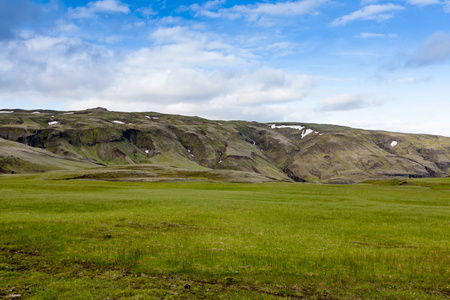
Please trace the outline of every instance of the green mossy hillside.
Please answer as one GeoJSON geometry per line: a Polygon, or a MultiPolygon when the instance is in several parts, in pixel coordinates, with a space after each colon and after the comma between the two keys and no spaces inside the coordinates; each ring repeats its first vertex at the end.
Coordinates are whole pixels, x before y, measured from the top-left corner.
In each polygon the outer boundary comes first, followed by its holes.
{"type": "MultiPolygon", "coordinates": [[[[271,180],[286,181],[300,181],[330,183],[352,183],[372,179],[440,177],[450,176],[450,138],[441,136],[408,134],[355,129],[341,126],[299,123],[275,123],[269,124],[239,121],[216,121],[199,118],[148,112],[136,113],[113,112],[100,108],[73,112],[16,110],[12,113],[0,115],[0,138],[33,147],[56,155],[61,159],[69,159],[105,166],[115,166],[131,164],[161,164],[188,169],[231,170],[259,174],[271,180]]],[[[14,172],[47,171],[47,168],[27,167],[23,164],[3,156],[3,173],[14,172]]]]}

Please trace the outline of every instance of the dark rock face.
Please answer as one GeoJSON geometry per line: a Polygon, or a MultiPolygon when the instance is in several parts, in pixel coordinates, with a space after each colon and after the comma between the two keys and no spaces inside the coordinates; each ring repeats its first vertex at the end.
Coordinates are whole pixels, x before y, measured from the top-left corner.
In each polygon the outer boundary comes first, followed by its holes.
{"type": "MultiPolygon", "coordinates": [[[[404,177],[435,177],[450,176],[450,138],[440,136],[407,134],[360,130],[340,126],[309,124],[264,124],[253,122],[232,121],[228,122],[211,121],[195,117],[174,116],[151,113],[130,113],[110,112],[101,108],[69,113],[41,110],[38,114],[23,110],[10,114],[0,116],[0,138],[28,145],[68,158],[83,159],[103,165],[154,163],[162,161],[181,166],[200,166],[212,169],[227,169],[258,173],[273,179],[302,182],[351,183],[373,178],[404,177]]],[[[18,161],[3,158],[0,172],[7,172],[9,165],[18,161]]]]}
{"type": "Polygon", "coordinates": [[[152,138],[148,135],[143,132],[140,131],[135,129],[128,129],[123,132],[123,137],[133,145],[141,149],[154,150],[154,146],[152,138]]]}

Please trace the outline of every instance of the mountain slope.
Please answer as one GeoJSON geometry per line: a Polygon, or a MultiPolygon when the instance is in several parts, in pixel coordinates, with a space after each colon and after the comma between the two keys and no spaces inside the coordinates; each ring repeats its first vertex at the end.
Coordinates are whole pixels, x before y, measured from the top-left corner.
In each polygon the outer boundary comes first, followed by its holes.
{"type": "Polygon", "coordinates": [[[418,135],[354,129],[340,126],[298,123],[280,123],[268,124],[239,121],[213,121],[200,118],[152,113],[134,113],[112,112],[100,108],[74,112],[64,112],[40,110],[36,111],[17,110],[0,112],[0,137],[6,141],[0,142],[0,173],[43,171],[54,169],[88,168],[100,165],[111,166],[142,164],[165,165],[190,170],[231,170],[255,173],[270,180],[286,180],[334,183],[349,183],[378,178],[399,177],[442,177],[450,175],[450,138],[430,135],[418,135]],[[26,161],[33,165],[24,168],[15,166],[14,159],[23,159],[17,151],[6,151],[13,141],[17,149],[25,148],[34,153],[34,159],[28,156],[26,161]],[[37,164],[40,156],[52,157],[54,164],[37,164]]]}

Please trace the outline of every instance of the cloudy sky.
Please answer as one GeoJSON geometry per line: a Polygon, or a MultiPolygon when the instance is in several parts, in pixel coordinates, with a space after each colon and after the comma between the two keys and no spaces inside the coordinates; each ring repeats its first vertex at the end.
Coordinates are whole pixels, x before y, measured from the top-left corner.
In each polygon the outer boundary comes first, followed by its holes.
{"type": "Polygon", "coordinates": [[[130,0],[69,1],[65,0],[0,0],[0,108],[76,110],[100,106],[119,111],[151,111],[199,116],[212,119],[237,119],[267,122],[287,121],[338,124],[361,128],[406,132],[450,135],[450,0],[366,0],[358,1],[326,0],[274,1],[270,0],[248,1],[216,0],[212,1],[130,0]]]}

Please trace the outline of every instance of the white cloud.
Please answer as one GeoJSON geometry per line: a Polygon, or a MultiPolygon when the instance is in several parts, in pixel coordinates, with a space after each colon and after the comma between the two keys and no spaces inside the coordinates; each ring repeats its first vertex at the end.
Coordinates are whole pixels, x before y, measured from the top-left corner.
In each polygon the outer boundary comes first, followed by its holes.
{"type": "Polygon", "coordinates": [[[422,7],[430,5],[442,5],[443,7],[443,11],[446,13],[450,13],[450,0],[406,0],[406,3],[412,5],[422,7]]]}
{"type": "Polygon", "coordinates": [[[70,8],[68,12],[69,17],[75,19],[90,18],[94,16],[99,13],[123,13],[127,14],[130,13],[130,10],[126,4],[124,4],[117,0],[98,0],[100,1],[95,1],[87,3],[87,5],[82,7],[70,8]]]}
{"type": "Polygon", "coordinates": [[[353,50],[351,51],[347,51],[333,52],[330,54],[341,56],[360,58],[363,57],[376,57],[381,56],[381,53],[373,50],[353,50]]]}
{"type": "Polygon", "coordinates": [[[85,43],[77,39],[57,38],[38,36],[25,40],[13,41],[6,43],[0,44],[0,78],[4,78],[0,83],[0,95],[5,99],[35,100],[45,98],[68,100],[83,97],[93,92],[97,88],[101,89],[109,84],[113,54],[104,48],[85,43]]]}
{"type": "Polygon", "coordinates": [[[355,37],[363,39],[372,38],[382,38],[386,37],[391,38],[395,38],[399,36],[396,34],[392,34],[374,33],[364,32],[355,37]]]}
{"type": "MultiPolygon", "coordinates": [[[[132,80],[119,81],[115,84],[116,88],[108,97],[130,97],[127,91],[131,91],[138,98],[143,99],[149,95],[171,103],[189,100],[194,101],[210,101],[233,105],[251,105],[261,103],[274,103],[294,101],[303,98],[306,92],[311,87],[312,79],[304,75],[288,74],[276,69],[256,69],[252,62],[246,59],[246,53],[240,53],[231,46],[217,39],[212,35],[192,30],[186,27],[177,26],[169,28],[160,28],[150,35],[155,42],[156,48],[143,48],[129,55],[123,65],[122,70],[127,73],[125,77],[132,80]],[[248,67],[255,71],[245,71],[248,67]]],[[[280,44],[273,47],[280,48],[285,48],[289,46],[280,44]]]]}
{"type": "Polygon", "coordinates": [[[192,30],[187,27],[176,26],[174,27],[161,27],[151,34],[150,37],[154,42],[155,46],[151,48],[141,48],[128,57],[129,62],[138,69],[144,66],[153,66],[154,68],[165,67],[183,67],[187,68],[201,66],[204,68],[210,68],[224,67],[232,65],[240,65],[245,66],[247,63],[244,58],[244,54],[240,53],[231,46],[215,38],[214,34],[209,34],[198,31],[192,30]]]}
{"type": "Polygon", "coordinates": [[[230,8],[218,9],[219,5],[226,1],[210,1],[203,5],[194,4],[188,7],[190,10],[194,12],[196,16],[201,16],[213,18],[225,17],[230,19],[241,18],[245,18],[250,21],[258,21],[266,17],[291,17],[309,14],[317,14],[317,8],[322,5],[328,2],[328,0],[312,0],[294,1],[271,3],[257,3],[253,5],[236,5],[230,8]]]}
{"type": "Polygon", "coordinates": [[[372,96],[365,94],[341,94],[337,95],[321,100],[319,110],[324,111],[345,111],[359,109],[367,107],[381,105],[382,101],[374,99],[372,96]]]}
{"type": "Polygon", "coordinates": [[[137,10],[137,12],[138,12],[144,16],[147,17],[153,16],[159,14],[155,11],[154,11],[152,7],[150,6],[146,7],[142,7],[137,10]]]}
{"type": "Polygon", "coordinates": [[[444,12],[449,13],[450,13],[450,0],[446,0],[445,2],[444,0],[444,12]]]}
{"type": "Polygon", "coordinates": [[[442,5],[444,13],[450,13],[450,0],[406,0],[405,2],[410,5],[419,6],[417,7],[422,7],[430,5],[442,5]]]}
{"type": "Polygon", "coordinates": [[[223,95],[219,95],[212,99],[213,102],[235,105],[249,105],[273,103],[283,103],[293,101],[298,101],[304,98],[314,82],[308,75],[288,74],[280,70],[272,69],[261,69],[251,73],[244,73],[227,79],[229,83],[233,84],[234,88],[227,94],[223,95]]]}
{"type": "MultiPolygon", "coordinates": [[[[438,4],[443,4],[440,0],[404,0],[405,3],[411,5],[423,7],[424,6],[438,4]]],[[[361,5],[374,4],[380,2],[380,0],[363,0],[359,3],[361,3],[361,5]]],[[[448,0],[445,0],[444,3],[446,1],[448,0]]]]}
{"type": "Polygon", "coordinates": [[[168,16],[167,17],[163,17],[158,20],[158,24],[164,26],[168,25],[172,25],[182,23],[184,19],[180,17],[176,17],[168,16]]]}
{"type": "Polygon", "coordinates": [[[413,84],[429,82],[431,79],[431,77],[430,76],[420,77],[415,77],[407,75],[400,75],[398,76],[397,76],[390,78],[387,79],[387,82],[396,84],[397,83],[415,83],[413,84]]]}
{"type": "Polygon", "coordinates": [[[285,121],[300,120],[304,120],[314,114],[310,112],[306,113],[300,112],[294,108],[284,104],[263,104],[254,106],[248,105],[230,105],[217,102],[211,103],[198,103],[180,102],[172,104],[167,104],[155,102],[139,102],[133,101],[123,102],[119,102],[111,100],[94,99],[83,101],[71,103],[67,110],[78,110],[95,107],[104,107],[110,110],[123,111],[155,111],[163,113],[176,114],[180,114],[192,116],[199,116],[215,120],[253,120],[263,122],[285,121]]]}
{"type": "Polygon", "coordinates": [[[378,0],[363,0],[359,3],[362,5],[365,5],[377,3],[380,1],[378,0]]]}
{"type": "Polygon", "coordinates": [[[348,15],[343,16],[336,19],[330,24],[333,26],[340,26],[345,25],[351,22],[359,20],[370,20],[381,21],[389,19],[393,17],[393,11],[402,10],[405,8],[399,5],[395,5],[391,3],[387,4],[381,5],[369,5],[363,8],[348,15]]]}
{"type": "Polygon", "coordinates": [[[270,44],[263,47],[261,48],[265,48],[260,50],[269,50],[271,54],[272,57],[278,57],[285,56],[301,51],[297,49],[298,45],[294,43],[288,42],[275,42],[277,43],[270,44]]]}
{"type": "Polygon", "coordinates": [[[105,42],[105,43],[109,43],[111,44],[116,43],[121,41],[121,38],[120,38],[116,36],[108,36],[101,38],[98,40],[105,42]]]}
{"type": "Polygon", "coordinates": [[[190,30],[188,27],[179,26],[172,27],[160,27],[152,33],[151,32],[150,38],[158,44],[178,44],[192,42],[199,43],[203,43],[207,37],[205,36],[207,35],[197,31],[190,30]]]}
{"type": "Polygon", "coordinates": [[[285,2],[279,2],[274,4],[268,3],[258,3],[255,7],[243,6],[238,7],[236,6],[232,9],[237,12],[242,11],[245,13],[256,15],[261,15],[284,16],[295,16],[307,14],[312,12],[321,5],[328,1],[320,0],[303,0],[305,1],[285,2]]]}
{"type": "Polygon", "coordinates": [[[185,10],[183,11],[190,10],[194,12],[195,12],[195,16],[203,16],[212,18],[216,18],[221,16],[221,14],[211,11],[221,8],[219,7],[227,1],[225,0],[213,0],[215,1],[210,1],[206,2],[202,5],[195,3],[191,5],[188,7],[183,6],[178,9],[181,10],[185,10]]]}
{"type": "Polygon", "coordinates": [[[405,2],[411,5],[422,6],[424,6],[436,4],[440,4],[440,1],[438,0],[408,0],[405,2]]]}
{"type": "Polygon", "coordinates": [[[371,130],[386,130],[392,132],[397,132],[419,134],[435,134],[450,137],[450,126],[448,122],[442,121],[421,120],[410,118],[405,121],[404,118],[400,119],[394,119],[388,120],[363,120],[353,119],[344,121],[336,119],[328,120],[324,121],[324,123],[348,126],[355,128],[361,128],[371,130]]]}
{"type": "Polygon", "coordinates": [[[212,0],[214,1],[209,1],[204,4],[203,7],[203,8],[208,9],[213,9],[219,7],[227,1],[225,0],[212,0]]]}
{"type": "Polygon", "coordinates": [[[359,35],[356,37],[364,39],[369,38],[385,37],[385,34],[374,33],[370,33],[364,32],[359,35]]]}
{"type": "MultiPolygon", "coordinates": [[[[76,109],[86,108],[94,106],[105,106],[109,109],[134,111],[157,110],[164,112],[184,114],[201,114],[205,116],[219,118],[256,118],[261,121],[262,116],[281,118],[284,104],[302,100],[313,87],[313,80],[310,76],[294,73],[288,73],[279,69],[261,67],[245,54],[213,35],[183,27],[172,28],[159,28],[150,37],[155,44],[151,47],[142,48],[119,55],[102,47],[94,46],[77,39],[48,37],[44,36],[31,37],[18,41],[0,44],[0,93],[0,101],[29,99],[35,101],[59,101],[61,106],[76,109]],[[270,109],[277,106],[278,116],[270,109]]],[[[282,48],[288,45],[277,45],[282,48]]]]}
{"type": "Polygon", "coordinates": [[[450,60],[450,34],[443,32],[436,32],[427,39],[422,44],[415,52],[412,56],[406,63],[406,67],[417,67],[435,64],[443,63],[450,60]]]}
{"type": "MultiPolygon", "coordinates": [[[[227,110],[231,108],[255,108],[261,105],[268,105],[302,100],[310,89],[312,84],[312,79],[305,75],[287,74],[277,69],[264,69],[239,73],[234,73],[215,71],[211,72],[191,69],[178,69],[154,71],[147,71],[144,77],[141,72],[133,72],[133,69],[128,69],[125,74],[116,78],[113,84],[102,92],[98,97],[92,97],[87,103],[95,101],[100,102],[104,99],[118,103],[135,103],[132,110],[142,110],[141,106],[158,106],[164,111],[176,107],[185,107],[204,106],[208,108],[222,107],[222,115],[227,115],[227,110]]],[[[86,102],[73,101],[72,108],[78,108],[85,106],[86,102]]],[[[190,110],[180,110],[176,113],[190,113],[190,110]]]]}
{"type": "Polygon", "coordinates": [[[73,23],[66,20],[63,20],[61,19],[56,21],[56,25],[53,31],[57,33],[66,32],[73,32],[78,30],[79,28],[73,23]]]}

